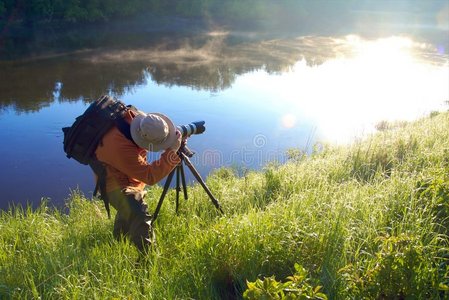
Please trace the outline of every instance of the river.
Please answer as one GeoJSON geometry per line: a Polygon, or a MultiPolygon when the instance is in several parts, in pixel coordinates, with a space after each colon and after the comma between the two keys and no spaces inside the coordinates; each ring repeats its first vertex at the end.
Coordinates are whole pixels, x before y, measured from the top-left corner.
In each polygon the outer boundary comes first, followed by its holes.
{"type": "Polygon", "coordinates": [[[278,31],[231,30],[223,28],[203,28],[199,26],[194,30],[118,30],[114,28],[101,36],[89,35],[83,42],[57,51],[31,50],[40,42],[36,40],[16,57],[10,52],[0,60],[0,185],[0,209],[5,209],[12,203],[37,205],[45,197],[51,205],[61,206],[72,191],[78,189],[90,198],[94,183],[90,169],[66,158],[62,146],[62,127],[68,126],[85,110],[89,103],[103,94],[110,94],[147,112],[163,112],[180,125],[199,120],[206,121],[206,131],[189,139],[189,147],[197,152],[191,160],[204,177],[221,166],[232,167],[238,172],[261,169],[269,162],[284,162],[286,149],[297,148],[309,153],[324,143],[347,143],[373,132],[381,121],[410,120],[426,116],[433,111],[447,110],[449,98],[449,15],[449,6],[429,11],[386,12],[382,11],[356,11],[351,23],[334,29],[278,31]]]}

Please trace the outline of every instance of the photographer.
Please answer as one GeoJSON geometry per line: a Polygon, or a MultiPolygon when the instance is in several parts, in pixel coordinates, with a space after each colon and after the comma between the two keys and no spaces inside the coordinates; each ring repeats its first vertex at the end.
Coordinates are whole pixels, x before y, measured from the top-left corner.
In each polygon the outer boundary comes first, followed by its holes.
{"type": "Polygon", "coordinates": [[[130,124],[130,131],[133,142],[125,137],[117,127],[113,127],[105,134],[95,152],[97,160],[104,164],[106,171],[106,198],[117,211],[113,232],[114,237],[119,239],[123,236],[129,238],[141,252],[145,252],[152,240],[151,217],[147,210],[147,206],[144,199],[146,193],[144,189],[146,185],[154,185],[167,175],[181,162],[177,152],[181,144],[182,136],[169,118],[162,114],[137,112],[130,110],[126,112],[125,121],[130,124]],[[147,160],[147,151],[164,151],[159,159],[149,164],[147,160]]]}

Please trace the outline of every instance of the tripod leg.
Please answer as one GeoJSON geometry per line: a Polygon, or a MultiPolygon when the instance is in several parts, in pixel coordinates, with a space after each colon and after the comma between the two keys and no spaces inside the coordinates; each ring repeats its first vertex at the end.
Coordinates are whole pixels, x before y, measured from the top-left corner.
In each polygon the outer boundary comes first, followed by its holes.
{"type": "Polygon", "coordinates": [[[186,200],[188,199],[187,188],[185,177],[184,169],[182,165],[180,167],[180,171],[182,183],[183,191],[184,195],[184,199],[186,200]]]}
{"type": "Polygon", "coordinates": [[[179,205],[179,201],[180,183],[180,170],[182,167],[182,165],[180,163],[176,168],[176,200],[175,204],[176,206],[175,210],[177,214],[178,212],[179,205]]]}
{"type": "Polygon", "coordinates": [[[187,166],[188,166],[194,176],[201,185],[208,195],[215,207],[223,214],[225,214],[224,213],[218,201],[213,195],[203,180],[198,172],[193,165],[190,160],[185,154],[181,152],[182,158],[187,166]]]}
{"type": "Polygon", "coordinates": [[[163,192],[162,190],[161,196],[158,203],[154,213],[152,217],[151,224],[152,226],[155,221],[157,217],[161,207],[166,194],[168,190],[172,179],[175,172],[175,170],[173,170],[168,176],[164,185],[163,192]]]}

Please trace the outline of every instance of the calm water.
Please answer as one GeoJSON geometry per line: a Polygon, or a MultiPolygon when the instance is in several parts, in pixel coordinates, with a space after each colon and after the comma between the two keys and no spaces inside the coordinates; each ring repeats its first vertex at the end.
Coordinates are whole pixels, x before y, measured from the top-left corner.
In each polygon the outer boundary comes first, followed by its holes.
{"type": "MultiPolygon", "coordinates": [[[[376,124],[384,120],[413,120],[436,110],[446,110],[449,99],[448,18],[445,11],[435,10],[427,23],[375,24],[363,23],[363,30],[353,26],[332,34],[292,34],[216,31],[197,32],[189,35],[153,34],[143,31],[133,37],[146,43],[86,48],[30,59],[3,60],[0,64],[0,183],[1,191],[0,208],[7,208],[9,203],[38,203],[42,197],[50,198],[52,204],[61,205],[73,189],[79,188],[88,196],[93,189],[93,178],[90,169],[66,158],[62,148],[62,127],[70,125],[92,100],[105,93],[117,96],[125,102],[149,112],[162,112],[169,115],[178,125],[205,119],[207,128],[204,134],[191,137],[188,145],[197,152],[192,161],[204,177],[219,166],[233,166],[240,170],[261,168],[269,161],[284,161],[286,149],[296,147],[309,152],[318,142],[346,143],[357,137],[373,132],[376,124]]],[[[357,12],[362,16],[370,16],[372,22],[380,12],[357,12]]]]}

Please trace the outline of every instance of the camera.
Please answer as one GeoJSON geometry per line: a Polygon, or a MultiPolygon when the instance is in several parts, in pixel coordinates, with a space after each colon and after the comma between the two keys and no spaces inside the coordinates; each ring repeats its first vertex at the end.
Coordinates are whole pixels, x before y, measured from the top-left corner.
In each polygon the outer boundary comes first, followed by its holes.
{"type": "Polygon", "coordinates": [[[195,121],[197,122],[193,122],[186,125],[177,126],[177,128],[181,133],[182,137],[188,137],[194,134],[202,134],[205,130],[206,129],[204,125],[205,123],[205,121],[195,121]]]}

